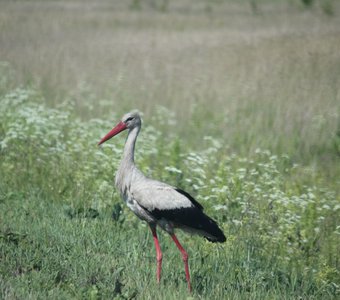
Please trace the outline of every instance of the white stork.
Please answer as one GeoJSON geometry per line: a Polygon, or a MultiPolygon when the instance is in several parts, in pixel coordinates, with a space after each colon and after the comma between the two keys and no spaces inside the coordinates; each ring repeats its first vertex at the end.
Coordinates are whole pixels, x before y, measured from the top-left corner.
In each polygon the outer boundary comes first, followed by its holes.
{"type": "Polygon", "coordinates": [[[186,278],[189,291],[191,291],[190,277],[188,263],[188,255],[178,240],[174,232],[174,228],[179,228],[185,231],[198,234],[204,237],[211,242],[225,242],[226,239],[223,233],[214,220],[210,218],[203,212],[203,208],[194,198],[184,191],[169,185],[146,177],[136,166],[134,160],[134,153],[136,140],[141,128],[141,118],[138,112],[131,112],[124,115],[121,121],[106,135],[101,139],[98,146],[124,130],[128,129],[128,135],[125,144],[123,156],[116,175],[115,183],[122,197],[130,209],[141,219],[147,222],[151,229],[155,245],[157,258],[157,281],[160,282],[161,274],[162,254],[157,235],[156,230],[157,225],[170,234],[171,237],[180,251],[184,262],[186,278]]]}

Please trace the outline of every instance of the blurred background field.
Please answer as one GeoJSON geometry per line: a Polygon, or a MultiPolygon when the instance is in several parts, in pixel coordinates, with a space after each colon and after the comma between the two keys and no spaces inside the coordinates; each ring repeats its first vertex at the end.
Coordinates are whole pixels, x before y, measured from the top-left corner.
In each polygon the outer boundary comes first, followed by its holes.
{"type": "Polygon", "coordinates": [[[20,83],[34,85],[42,92],[48,105],[53,106],[71,97],[75,104],[77,113],[84,119],[96,117],[106,118],[116,111],[119,115],[132,107],[142,110],[147,118],[155,114],[156,106],[164,106],[176,115],[178,126],[172,129],[199,147],[201,133],[221,136],[234,149],[246,153],[259,147],[270,148],[276,151],[287,152],[298,159],[321,158],[326,164],[339,154],[339,92],[340,80],[339,37],[340,19],[337,13],[340,5],[335,1],[315,1],[309,6],[300,1],[134,1],[116,1],[1,1],[1,19],[0,50],[1,60],[10,63],[16,73],[13,85],[20,83]],[[331,15],[324,13],[326,2],[332,9],[331,15]]]}
{"type": "Polygon", "coordinates": [[[181,271],[179,255],[164,234],[162,245],[170,255],[164,267],[169,273],[162,283],[161,293],[154,282],[154,251],[149,230],[125,209],[112,185],[124,140],[118,137],[100,150],[96,145],[100,137],[116,123],[123,113],[136,108],[144,113],[144,126],[137,145],[137,163],[147,174],[185,189],[196,197],[221,224],[229,238],[225,245],[216,247],[200,239],[180,236],[192,257],[194,298],[211,299],[337,298],[340,290],[340,198],[340,2],[329,0],[285,0],[143,1],[51,1],[0,1],[0,157],[1,161],[0,230],[1,298],[113,298],[186,298],[185,282],[176,279],[181,271]]]}

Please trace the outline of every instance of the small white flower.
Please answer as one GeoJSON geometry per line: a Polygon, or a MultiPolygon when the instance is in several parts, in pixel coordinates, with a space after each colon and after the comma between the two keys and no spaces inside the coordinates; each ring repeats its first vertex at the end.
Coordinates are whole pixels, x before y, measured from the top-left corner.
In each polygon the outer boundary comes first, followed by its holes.
{"type": "Polygon", "coordinates": [[[242,225],[242,221],[234,219],[232,221],[234,225],[239,226],[241,226],[242,225]]]}

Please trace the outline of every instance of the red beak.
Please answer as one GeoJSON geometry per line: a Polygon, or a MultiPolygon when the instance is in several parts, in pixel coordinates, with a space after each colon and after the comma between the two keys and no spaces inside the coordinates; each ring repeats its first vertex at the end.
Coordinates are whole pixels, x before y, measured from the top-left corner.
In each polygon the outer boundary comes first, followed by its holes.
{"type": "Polygon", "coordinates": [[[113,137],[122,131],[126,129],[127,129],[126,124],[122,122],[119,122],[111,131],[102,138],[98,144],[99,145],[100,145],[106,141],[113,137]]]}

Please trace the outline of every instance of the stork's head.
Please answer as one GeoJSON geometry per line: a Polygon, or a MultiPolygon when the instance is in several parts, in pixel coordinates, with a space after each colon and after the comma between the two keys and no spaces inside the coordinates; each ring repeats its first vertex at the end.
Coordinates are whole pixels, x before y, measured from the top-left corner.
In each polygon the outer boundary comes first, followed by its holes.
{"type": "Polygon", "coordinates": [[[107,134],[102,138],[98,144],[99,145],[100,145],[106,141],[113,137],[119,133],[127,129],[131,130],[137,127],[139,127],[140,129],[141,123],[141,119],[140,115],[138,111],[133,111],[124,115],[119,123],[107,134]]]}

